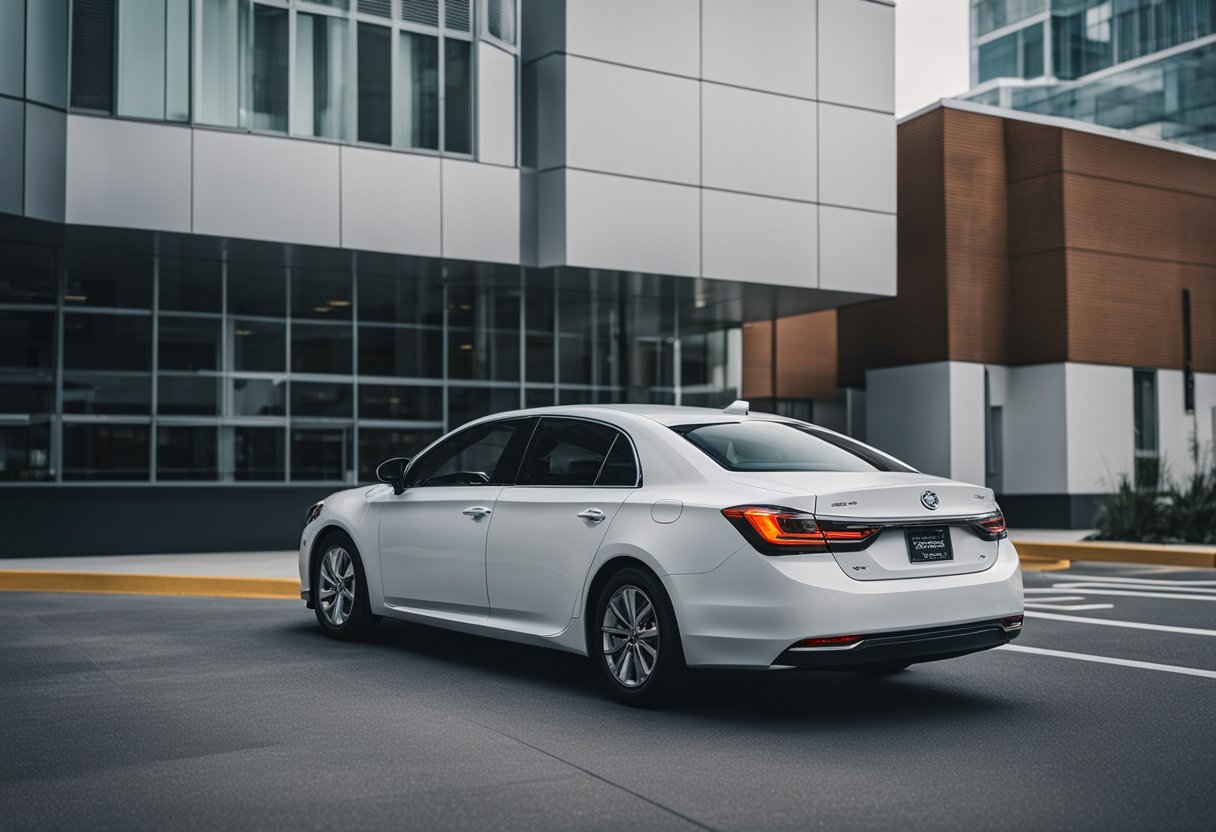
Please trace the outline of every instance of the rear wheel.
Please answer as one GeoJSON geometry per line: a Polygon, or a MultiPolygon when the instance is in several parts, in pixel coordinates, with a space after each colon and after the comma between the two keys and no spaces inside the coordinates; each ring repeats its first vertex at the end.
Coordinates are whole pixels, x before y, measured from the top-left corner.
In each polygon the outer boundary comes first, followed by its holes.
{"type": "Polygon", "coordinates": [[[366,579],[360,557],[352,540],[342,532],[331,532],[320,544],[313,566],[312,582],[317,620],[326,634],[341,640],[358,640],[367,637],[379,622],[380,618],[371,613],[366,579]]]}
{"type": "Polygon", "coordinates": [[[675,616],[663,587],[650,572],[636,567],[627,567],[614,574],[601,589],[594,610],[595,629],[589,634],[589,650],[611,693],[621,702],[640,707],[650,707],[670,702],[682,691],[688,675],[675,616]]]}

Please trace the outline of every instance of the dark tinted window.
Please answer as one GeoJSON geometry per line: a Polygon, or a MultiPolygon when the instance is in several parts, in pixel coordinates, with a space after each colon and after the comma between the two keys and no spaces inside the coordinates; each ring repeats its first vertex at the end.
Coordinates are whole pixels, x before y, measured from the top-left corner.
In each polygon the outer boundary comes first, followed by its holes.
{"type": "Polygon", "coordinates": [[[785,422],[761,421],[748,421],[685,426],[674,428],[723,467],[733,471],[832,471],[837,472],[908,471],[912,470],[846,439],[785,422]]]}
{"type": "Polygon", "coordinates": [[[409,472],[410,486],[423,486],[503,484],[510,475],[511,461],[509,451],[514,445],[520,431],[531,425],[531,420],[523,419],[478,425],[449,438],[426,454],[409,472]]]}
{"type": "Polygon", "coordinates": [[[596,482],[596,486],[634,486],[638,484],[639,475],[632,445],[624,435],[620,435],[615,441],[596,482]]]}
{"type": "Polygon", "coordinates": [[[636,473],[633,467],[632,450],[620,432],[608,425],[577,419],[547,418],[540,423],[530,444],[517,483],[522,485],[588,486],[595,485],[632,485],[636,483],[636,473]],[[606,460],[612,456],[612,468],[607,475],[610,482],[598,479],[607,467],[606,460]],[[623,454],[613,453],[617,445],[624,446],[623,454]]]}

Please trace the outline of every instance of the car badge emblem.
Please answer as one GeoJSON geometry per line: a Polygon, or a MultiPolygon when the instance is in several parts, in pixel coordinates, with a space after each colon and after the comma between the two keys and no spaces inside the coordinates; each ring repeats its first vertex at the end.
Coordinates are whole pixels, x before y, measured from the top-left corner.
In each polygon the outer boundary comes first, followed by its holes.
{"type": "Polygon", "coordinates": [[[920,501],[925,508],[931,510],[936,510],[940,504],[940,500],[936,492],[929,490],[925,490],[920,497],[920,501]]]}

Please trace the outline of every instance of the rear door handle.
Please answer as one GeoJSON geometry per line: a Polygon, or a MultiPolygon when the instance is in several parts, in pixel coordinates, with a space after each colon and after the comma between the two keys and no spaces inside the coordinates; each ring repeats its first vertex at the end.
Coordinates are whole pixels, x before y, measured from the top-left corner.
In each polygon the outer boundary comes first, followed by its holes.
{"type": "Polygon", "coordinates": [[[580,518],[595,523],[600,522],[605,519],[605,513],[596,508],[590,508],[576,514],[580,518]]]}
{"type": "Polygon", "coordinates": [[[484,506],[473,506],[463,510],[461,513],[474,519],[480,519],[492,514],[492,509],[484,506]]]}

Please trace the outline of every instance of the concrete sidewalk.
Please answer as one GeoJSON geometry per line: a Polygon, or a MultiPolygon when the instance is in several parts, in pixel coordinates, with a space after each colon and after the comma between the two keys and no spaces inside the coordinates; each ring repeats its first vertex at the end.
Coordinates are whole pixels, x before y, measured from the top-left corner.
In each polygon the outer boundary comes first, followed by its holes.
{"type": "Polygon", "coordinates": [[[260,552],[131,555],[0,559],[0,570],[42,571],[187,576],[258,578],[286,578],[298,580],[298,553],[293,550],[260,552]]]}

